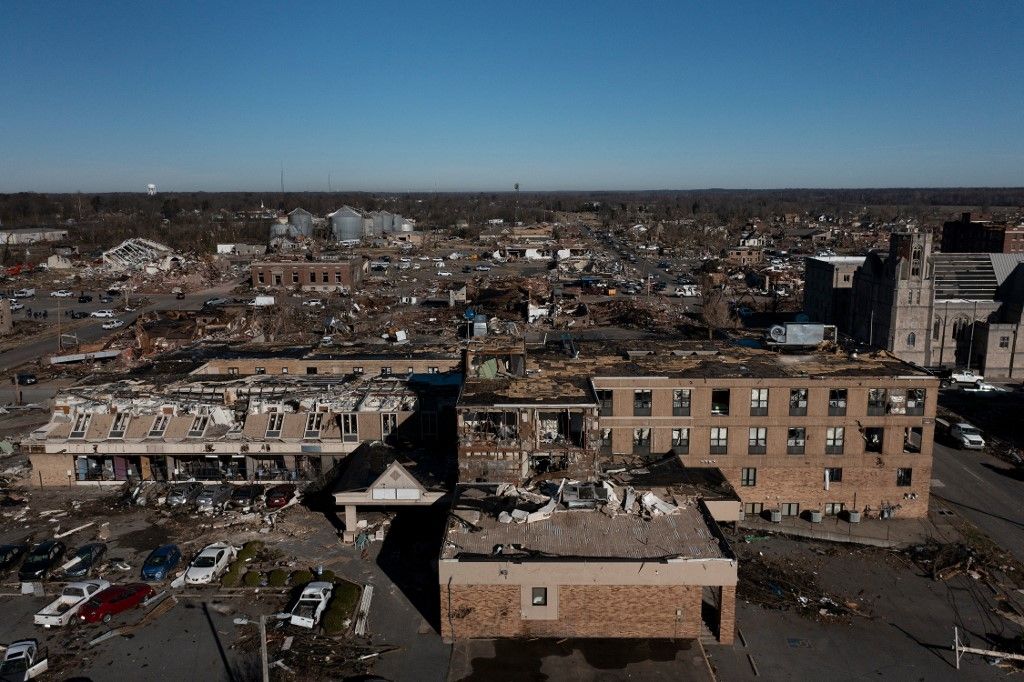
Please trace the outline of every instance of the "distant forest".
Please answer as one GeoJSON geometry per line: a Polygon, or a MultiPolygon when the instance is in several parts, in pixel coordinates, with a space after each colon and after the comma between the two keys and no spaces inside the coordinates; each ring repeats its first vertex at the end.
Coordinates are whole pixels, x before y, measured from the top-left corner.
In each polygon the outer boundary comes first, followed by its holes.
{"type": "Polygon", "coordinates": [[[26,193],[0,194],[0,221],[7,227],[50,224],[72,220],[79,223],[109,222],[129,217],[134,224],[205,221],[214,211],[236,212],[258,210],[261,205],[285,212],[299,206],[321,216],[346,204],[365,210],[388,210],[417,220],[425,227],[447,227],[463,219],[473,226],[492,218],[527,222],[553,220],[557,211],[592,211],[608,225],[628,220],[673,220],[699,218],[729,222],[793,213],[865,214],[884,220],[908,216],[953,216],[959,209],[988,213],[1017,212],[1024,204],[1024,188],[895,188],[889,189],[673,190],[643,191],[408,193],[283,192],[160,192],[155,196],[138,193],[60,194],[26,193]]]}

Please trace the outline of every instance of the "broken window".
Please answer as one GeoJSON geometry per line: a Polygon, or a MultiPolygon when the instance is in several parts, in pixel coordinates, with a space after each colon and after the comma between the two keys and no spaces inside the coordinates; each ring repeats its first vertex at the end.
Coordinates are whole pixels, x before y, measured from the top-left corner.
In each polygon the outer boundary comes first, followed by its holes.
{"type": "Polygon", "coordinates": [[[397,430],[397,413],[383,413],[381,416],[381,425],[382,439],[386,439],[390,435],[397,430]]]}
{"type": "Polygon", "coordinates": [[[600,416],[613,416],[613,391],[609,390],[597,390],[596,393],[599,404],[599,412],[600,416]]]}
{"type": "Polygon", "coordinates": [[[824,469],[826,483],[835,483],[842,482],[843,469],[836,467],[830,467],[824,469]]]}
{"type": "Polygon", "coordinates": [[[255,374],[260,375],[266,374],[266,369],[267,368],[258,366],[256,367],[255,368],[255,374]]]}
{"type": "Polygon", "coordinates": [[[748,454],[765,454],[766,450],[766,437],[767,429],[764,427],[749,427],[748,444],[748,454]]]}
{"type": "Polygon", "coordinates": [[[650,450],[650,440],[651,432],[649,428],[639,428],[633,430],[633,454],[649,454],[650,450]]]}
{"type": "Polygon", "coordinates": [[[691,402],[691,393],[690,389],[675,389],[673,392],[673,416],[690,416],[691,402]]]}
{"type": "Polygon", "coordinates": [[[725,427],[711,427],[710,450],[710,454],[727,454],[728,446],[728,429],[725,427]]]}
{"type": "Polygon", "coordinates": [[[672,447],[676,454],[688,454],[689,450],[689,428],[672,428],[672,447]]]}
{"type": "Polygon", "coordinates": [[[257,280],[259,285],[264,285],[266,284],[265,277],[264,273],[261,271],[257,273],[257,280]]]}
{"type": "Polygon", "coordinates": [[[790,390],[790,405],[789,414],[792,416],[804,416],[807,414],[808,394],[808,389],[804,388],[799,388],[790,390]]]}
{"type": "Polygon", "coordinates": [[[209,417],[205,415],[197,415],[193,420],[187,435],[189,437],[202,437],[206,429],[209,422],[209,417]]]}
{"type": "Polygon", "coordinates": [[[730,393],[729,389],[712,389],[712,398],[711,413],[714,415],[725,416],[729,414],[729,407],[730,393]]]}
{"type": "Polygon", "coordinates": [[[316,282],[316,275],[315,271],[310,270],[308,273],[309,279],[309,283],[311,284],[315,284],[316,282]]]}
{"type": "Polygon", "coordinates": [[[741,486],[746,487],[751,487],[756,486],[757,480],[757,468],[742,468],[741,473],[741,486]]]}
{"type": "Polygon", "coordinates": [[[603,428],[600,432],[600,446],[603,448],[610,448],[612,444],[612,430],[609,428],[603,428]]]}
{"type": "Polygon", "coordinates": [[[294,284],[298,284],[299,282],[299,274],[297,270],[293,270],[292,273],[292,283],[294,284]]]}
{"type": "Polygon", "coordinates": [[[634,390],[634,416],[650,416],[652,404],[652,392],[649,390],[634,390]]]}
{"type": "Polygon", "coordinates": [[[768,412],[768,389],[764,388],[751,389],[751,399],[750,412],[751,416],[765,416],[768,412]]]}
{"type": "Polygon", "coordinates": [[[921,447],[923,436],[923,427],[908,427],[905,432],[903,451],[910,453],[918,453],[921,451],[921,447]]]}
{"type": "Polygon", "coordinates": [[[874,453],[883,453],[884,428],[876,427],[864,428],[865,452],[874,453]]]}
{"type": "Polygon", "coordinates": [[[547,606],[548,595],[546,587],[532,587],[531,604],[533,606],[547,606]]]}
{"type": "Polygon", "coordinates": [[[790,427],[787,432],[787,454],[804,454],[806,441],[806,429],[803,427],[790,427]]]}
{"type": "Polygon", "coordinates": [[[392,373],[392,368],[389,366],[382,366],[380,372],[381,376],[390,376],[392,373]]]}
{"type": "Polygon", "coordinates": [[[88,429],[91,419],[91,414],[85,413],[81,413],[76,416],[69,438],[78,439],[84,438],[88,429]]]}
{"type": "Polygon", "coordinates": [[[268,420],[268,425],[265,433],[265,437],[270,438],[278,438],[281,436],[284,414],[275,412],[270,414],[268,420]]]}
{"type": "Polygon", "coordinates": [[[831,389],[829,393],[829,403],[828,414],[831,416],[845,416],[847,408],[847,389],[831,389]]]}
{"type": "Polygon", "coordinates": [[[307,415],[304,433],[304,438],[319,438],[321,433],[323,418],[323,413],[319,412],[314,412],[307,415]]]}
{"type": "Polygon", "coordinates": [[[884,415],[886,413],[887,399],[887,389],[874,388],[868,390],[868,399],[867,414],[870,416],[884,415]]]}
{"type": "Polygon", "coordinates": [[[487,440],[494,439],[500,442],[506,442],[518,439],[518,412],[484,412],[480,413],[472,412],[466,414],[463,424],[466,430],[477,440],[487,440]]]}
{"type": "Polygon", "coordinates": [[[906,414],[911,415],[923,415],[925,408],[926,389],[921,388],[912,388],[907,390],[906,403],[906,414]]]}
{"type": "Polygon", "coordinates": [[[826,431],[826,443],[825,450],[826,454],[843,454],[844,450],[845,427],[828,427],[826,431]]]}
{"type": "Polygon", "coordinates": [[[354,442],[358,441],[358,436],[357,415],[351,413],[341,414],[341,429],[343,442],[354,442]]]}
{"type": "Polygon", "coordinates": [[[357,367],[353,367],[353,374],[358,375],[362,375],[364,372],[364,368],[359,366],[355,366],[357,367]]]}
{"type": "Polygon", "coordinates": [[[167,415],[157,415],[154,419],[153,424],[152,424],[148,435],[152,438],[158,438],[163,437],[169,422],[170,417],[167,415]]]}
{"type": "Polygon", "coordinates": [[[122,412],[114,414],[114,418],[108,437],[112,439],[119,439],[124,437],[131,415],[127,413],[122,412]]]}
{"type": "Polygon", "coordinates": [[[896,485],[899,487],[909,487],[912,483],[912,468],[897,468],[896,485]]]}
{"type": "Polygon", "coordinates": [[[316,375],[318,372],[318,368],[315,366],[307,366],[306,369],[306,374],[309,375],[316,375]]]}

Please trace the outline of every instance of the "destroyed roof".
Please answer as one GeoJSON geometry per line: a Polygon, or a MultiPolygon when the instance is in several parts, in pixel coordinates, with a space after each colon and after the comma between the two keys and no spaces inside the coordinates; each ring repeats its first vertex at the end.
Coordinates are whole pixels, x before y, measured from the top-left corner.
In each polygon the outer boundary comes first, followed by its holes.
{"type": "Polygon", "coordinates": [[[615,482],[624,485],[630,485],[636,488],[662,489],[677,497],[698,498],[709,500],[739,500],[735,490],[717,467],[686,467],[678,455],[670,454],[660,459],[622,471],[607,472],[615,482]]]}
{"type": "Polygon", "coordinates": [[[333,493],[352,492],[365,490],[379,478],[393,462],[397,462],[426,489],[439,489],[443,482],[445,458],[423,451],[400,451],[380,442],[362,444],[345,458],[333,488],[333,493]]]}
{"type": "Polygon", "coordinates": [[[502,522],[498,515],[509,506],[523,506],[522,501],[514,495],[498,495],[499,487],[492,484],[471,484],[459,487],[446,533],[441,559],[507,561],[519,558],[554,559],[660,560],[669,559],[732,559],[731,551],[712,520],[696,504],[670,505],[672,512],[652,515],[621,511],[614,514],[594,509],[566,509],[559,506],[539,519],[531,522],[502,522]]]}

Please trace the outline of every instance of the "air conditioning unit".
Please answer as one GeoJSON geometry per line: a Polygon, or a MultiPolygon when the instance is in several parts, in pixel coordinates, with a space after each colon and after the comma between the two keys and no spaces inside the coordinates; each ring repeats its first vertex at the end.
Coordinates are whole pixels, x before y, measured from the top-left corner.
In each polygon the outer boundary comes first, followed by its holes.
{"type": "Polygon", "coordinates": [[[770,514],[770,518],[772,523],[781,523],[782,519],[782,514],[781,510],[771,510],[770,514]]]}
{"type": "Polygon", "coordinates": [[[848,514],[848,521],[851,523],[859,523],[861,520],[861,513],[858,511],[848,511],[847,516],[848,514]]]}
{"type": "Polygon", "coordinates": [[[810,521],[813,523],[821,523],[823,516],[821,511],[817,510],[810,510],[810,521]]]}

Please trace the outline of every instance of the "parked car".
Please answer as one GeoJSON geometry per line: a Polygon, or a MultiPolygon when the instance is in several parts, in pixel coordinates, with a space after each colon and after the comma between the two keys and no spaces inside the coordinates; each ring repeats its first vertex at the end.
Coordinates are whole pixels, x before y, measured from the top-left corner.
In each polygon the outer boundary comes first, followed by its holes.
{"type": "Polygon", "coordinates": [[[93,596],[109,587],[110,583],[105,580],[95,580],[89,581],[68,583],[57,598],[34,615],[34,624],[48,627],[68,625],[86,602],[93,596]]]}
{"type": "Polygon", "coordinates": [[[226,305],[232,303],[231,299],[225,298],[212,298],[204,301],[203,305],[208,307],[212,307],[226,305]]]}
{"type": "Polygon", "coordinates": [[[15,291],[13,295],[16,298],[32,298],[35,294],[35,288],[25,288],[15,291]]]}
{"type": "Polygon", "coordinates": [[[107,552],[107,546],[103,543],[90,543],[81,547],[72,555],[71,560],[77,560],[75,564],[68,567],[65,571],[65,576],[72,578],[79,578],[88,576],[93,569],[98,565],[107,552]]]}
{"type": "Polygon", "coordinates": [[[265,500],[266,507],[269,509],[276,509],[285,506],[292,498],[295,494],[297,486],[293,484],[282,484],[271,487],[267,492],[265,500]]]}
{"type": "Polygon", "coordinates": [[[986,444],[981,432],[975,427],[967,423],[960,423],[953,425],[950,429],[950,436],[960,448],[967,449],[983,450],[986,444]]]}
{"type": "Polygon", "coordinates": [[[258,484],[249,484],[235,487],[231,494],[230,503],[232,507],[246,508],[253,507],[261,501],[264,495],[265,490],[265,486],[258,484]]]}
{"type": "Polygon", "coordinates": [[[114,319],[109,321],[102,324],[102,329],[115,329],[123,327],[126,323],[122,320],[118,319],[114,319]]]}
{"type": "Polygon", "coordinates": [[[88,312],[82,311],[71,311],[69,316],[73,319],[82,319],[90,316],[88,312]]]}
{"type": "Polygon", "coordinates": [[[491,270],[491,266],[481,264],[476,266],[474,270],[482,272],[487,272],[491,270]]]}
{"type": "Polygon", "coordinates": [[[290,624],[310,629],[314,628],[319,621],[329,602],[333,591],[333,585],[329,582],[311,582],[302,589],[299,599],[290,612],[290,624]]]}
{"type": "Polygon", "coordinates": [[[10,304],[10,309],[12,312],[16,312],[25,308],[25,305],[16,301],[17,300],[13,300],[10,304]]]}
{"type": "Polygon", "coordinates": [[[48,658],[35,639],[14,641],[6,647],[3,659],[0,663],[0,680],[16,682],[26,682],[39,677],[48,670],[48,658]]]}
{"type": "Polygon", "coordinates": [[[185,506],[195,502],[197,497],[203,492],[203,485],[197,482],[175,483],[170,489],[166,498],[166,505],[172,507],[185,506]]]}
{"type": "Polygon", "coordinates": [[[64,543],[58,540],[47,540],[34,546],[25,559],[19,572],[19,581],[24,582],[46,579],[63,558],[67,548],[64,543]]]}
{"type": "Polygon", "coordinates": [[[111,318],[115,317],[115,311],[108,309],[102,309],[100,310],[92,311],[89,315],[90,317],[101,318],[111,318]]]}
{"type": "Polygon", "coordinates": [[[193,560],[185,574],[184,579],[187,584],[209,584],[221,575],[235,558],[237,553],[234,547],[227,543],[222,542],[212,544],[203,549],[193,560]]]}
{"type": "Polygon", "coordinates": [[[60,290],[52,291],[50,294],[51,297],[68,298],[74,296],[73,292],[69,290],[64,289],[60,290]]]}
{"type": "Polygon", "coordinates": [[[140,607],[157,593],[152,587],[144,583],[133,583],[125,585],[116,585],[108,587],[90,598],[79,611],[79,619],[85,623],[109,623],[113,616],[131,608],[140,607]]]}
{"type": "Polygon", "coordinates": [[[28,545],[24,544],[5,544],[0,546],[0,575],[4,574],[16,567],[28,550],[28,545]]]}
{"type": "Polygon", "coordinates": [[[443,277],[451,277],[452,273],[448,271],[444,271],[442,270],[437,272],[438,276],[443,277]]]}
{"type": "Polygon", "coordinates": [[[99,302],[107,304],[115,302],[113,297],[108,295],[105,295],[100,297],[99,302]]]}
{"type": "Polygon", "coordinates": [[[180,550],[177,545],[167,544],[154,549],[145,560],[141,569],[141,578],[145,581],[158,581],[163,580],[170,576],[181,560],[182,556],[180,550]]]}
{"type": "Polygon", "coordinates": [[[29,373],[19,373],[16,377],[18,385],[33,385],[39,383],[36,375],[29,373]]]}
{"type": "Polygon", "coordinates": [[[324,303],[323,303],[322,299],[309,299],[302,301],[301,305],[311,307],[323,307],[324,303]]]}
{"type": "Polygon", "coordinates": [[[203,511],[211,511],[223,509],[230,497],[232,492],[232,486],[228,485],[220,485],[216,486],[205,487],[196,499],[196,505],[198,510],[203,511]]]}
{"type": "Polygon", "coordinates": [[[83,294],[78,297],[77,301],[80,303],[89,303],[93,301],[93,296],[84,294],[83,294]]]}

